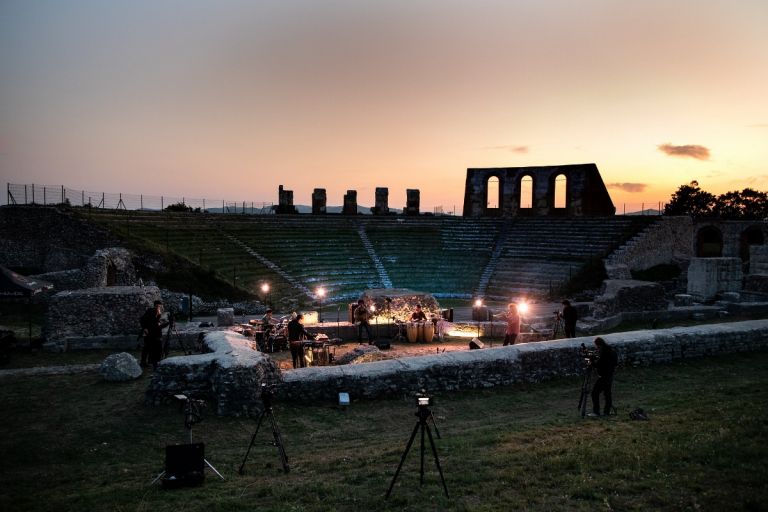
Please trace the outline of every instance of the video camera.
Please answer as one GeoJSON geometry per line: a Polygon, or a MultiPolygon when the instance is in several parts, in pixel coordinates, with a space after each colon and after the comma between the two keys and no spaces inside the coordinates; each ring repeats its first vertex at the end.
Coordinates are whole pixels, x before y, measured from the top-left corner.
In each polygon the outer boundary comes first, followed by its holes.
{"type": "Polygon", "coordinates": [[[184,402],[183,410],[185,414],[185,426],[187,429],[191,429],[193,425],[202,421],[202,412],[207,406],[206,401],[201,399],[194,399],[182,394],[177,394],[173,397],[184,402]]]}
{"type": "Polygon", "coordinates": [[[417,400],[417,405],[420,407],[427,407],[432,405],[432,397],[428,396],[425,389],[421,389],[415,396],[417,400]]]}
{"type": "Polygon", "coordinates": [[[263,403],[265,409],[271,408],[272,402],[276,388],[276,384],[261,383],[261,399],[263,403]]]}
{"type": "Polygon", "coordinates": [[[589,367],[595,365],[599,359],[599,353],[595,350],[588,350],[584,343],[581,343],[580,352],[580,356],[583,358],[585,366],[589,367]]]}

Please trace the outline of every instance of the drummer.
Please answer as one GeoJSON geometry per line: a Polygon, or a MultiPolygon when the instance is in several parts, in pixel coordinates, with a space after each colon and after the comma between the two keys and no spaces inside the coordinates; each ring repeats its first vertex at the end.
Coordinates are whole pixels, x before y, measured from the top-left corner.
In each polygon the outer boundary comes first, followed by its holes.
{"type": "Polygon", "coordinates": [[[262,320],[262,328],[265,338],[270,335],[272,331],[277,323],[273,316],[273,309],[267,309],[265,314],[262,320]]]}
{"type": "Polygon", "coordinates": [[[428,319],[427,318],[424,312],[423,312],[420,304],[415,305],[415,309],[410,318],[410,321],[425,321],[428,319]]]}

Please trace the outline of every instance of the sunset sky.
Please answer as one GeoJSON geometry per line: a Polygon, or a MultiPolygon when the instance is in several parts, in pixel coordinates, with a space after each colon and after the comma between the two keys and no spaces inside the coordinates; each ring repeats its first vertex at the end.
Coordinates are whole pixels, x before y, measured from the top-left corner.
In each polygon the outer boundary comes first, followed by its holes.
{"type": "Polygon", "coordinates": [[[360,205],[373,205],[375,186],[390,187],[390,207],[404,207],[406,187],[421,189],[422,211],[438,206],[461,211],[466,168],[562,164],[595,162],[617,206],[665,201],[679,185],[696,179],[707,192],[720,193],[749,186],[768,191],[768,0],[693,1],[539,0],[385,0],[215,1],[190,0],[0,0],[0,181],[48,184],[99,191],[276,202],[278,184],[295,191],[296,204],[310,204],[313,187],[327,188],[329,205],[340,205],[346,189],[357,189],[360,205]]]}

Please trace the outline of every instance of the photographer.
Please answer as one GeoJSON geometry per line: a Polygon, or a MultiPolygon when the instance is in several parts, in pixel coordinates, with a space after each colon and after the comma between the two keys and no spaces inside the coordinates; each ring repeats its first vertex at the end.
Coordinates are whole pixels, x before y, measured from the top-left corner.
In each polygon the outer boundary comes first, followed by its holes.
{"type": "Polygon", "coordinates": [[[594,365],[598,376],[591,393],[593,405],[593,412],[588,414],[589,417],[600,417],[600,410],[599,396],[602,392],[605,397],[604,415],[609,415],[612,409],[612,385],[614,372],[618,362],[618,357],[614,349],[607,344],[600,336],[594,339],[594,343],[598,351],[597,359],[594,365]]]}
{"type": "Polygon", "coordinates": [[[162,302],[159,300],[155,300],[152,308],[148,308],[142,316],[140,322],[144,338],[144,342],[141,354],[141,366],[145,367],[150,363],[155,370],[162,357],[163,348],[162,343],[162,329],[168,324],[162,321],[162,302]]]}

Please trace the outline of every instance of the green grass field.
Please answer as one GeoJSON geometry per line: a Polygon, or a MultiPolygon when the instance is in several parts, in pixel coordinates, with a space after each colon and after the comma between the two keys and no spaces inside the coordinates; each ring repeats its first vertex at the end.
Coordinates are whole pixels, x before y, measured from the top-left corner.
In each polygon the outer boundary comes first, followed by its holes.
{"type": "Polygon", "coordinates": [[[243,477],[236,473],[256,424],[251,420],[207,416],[193,431],[195,439],[206,442],[206,457],[227,477],[221,482],[210,471],[203,487],[167,491],[148,484],[162,469],[165,445],[186,440],[182,414],[176,403],[152,408],[142,403],[149,376],[124,384],[104,383],[95,374],[55,377],[2,378],[0,435],[0,510],[196,511],[259,510],[299,511],[308,510],[392,511],[451,510],[768,510],[768,353],[756,353],[686,361],[657,367],[619,369],[614,388],[619,416],[597,419],[581,419],[577,413],[579,379],[564,379],[536,385],[440,394],[433,409],[443,439],[435,440],[451,497],[444,498],[430,452],[425,457],[425,484],[419,487],[418,440],[412,449],[389,501],[383,498],[416,420],[414,399],[357,401],[344,413],[331,404],[275,404],[290,461],[291,473],[283,474],[275,447],[267,445],[269,429],[261,430],[243,477]],[[629,420],[628,411],[642,406],[651,416],[647,422],[629,420]]]}

